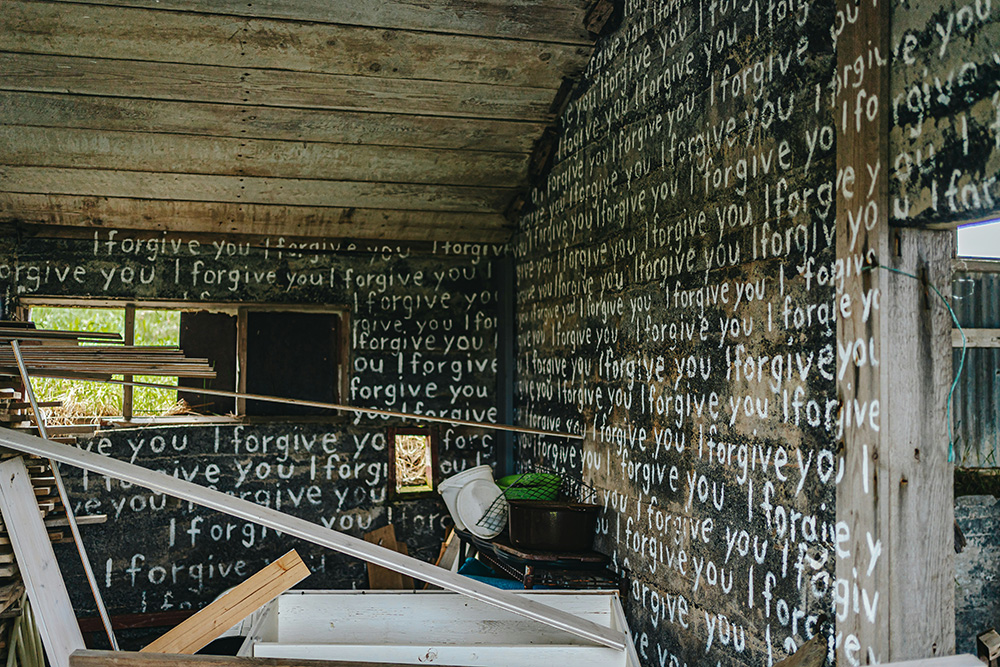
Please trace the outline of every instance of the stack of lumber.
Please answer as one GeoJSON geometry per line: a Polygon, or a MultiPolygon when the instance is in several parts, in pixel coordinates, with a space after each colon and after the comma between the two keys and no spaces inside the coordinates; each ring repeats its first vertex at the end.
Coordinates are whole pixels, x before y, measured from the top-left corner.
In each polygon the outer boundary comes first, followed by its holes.
{"type": "Polygon", "coordinates": [[[35,329],[30,323],[0,321],[0,376],[19,376],[19,371],[10,341],[17,340],[21,346],[22,356],[30,376],[107,380],[113,375],[134,375],[197,378],[215,378],[215,373],[208,359],[188,358],[181,349],[170,347],[122,345],[120,335],[112,333],[93,333],[35,329]],[[92,344],[113,341],[120,344],[92,344]]]}

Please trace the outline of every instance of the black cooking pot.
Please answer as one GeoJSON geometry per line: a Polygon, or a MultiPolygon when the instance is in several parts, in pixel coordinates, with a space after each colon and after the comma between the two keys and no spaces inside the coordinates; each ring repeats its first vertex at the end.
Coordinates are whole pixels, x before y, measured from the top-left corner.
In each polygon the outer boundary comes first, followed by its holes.
{"type": "Polygon", "coordinates": [[[509,500],[509,534],[511,542],[518,547],[535,550],[579,552],[592,550],[595,533],[596,521],[600,506],[595,504],[555,501],[509,500]]]}

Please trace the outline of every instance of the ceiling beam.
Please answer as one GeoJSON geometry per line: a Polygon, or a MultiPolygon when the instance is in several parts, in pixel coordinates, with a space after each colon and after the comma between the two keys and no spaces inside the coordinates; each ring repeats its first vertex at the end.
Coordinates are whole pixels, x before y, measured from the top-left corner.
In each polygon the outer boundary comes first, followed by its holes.
{"type": "Polygon", "coordinates": [[[159,100],[11,91],[0,91],[0,124],[164,133],[351,144],[363,144],[530,153],[533,143],[546,126],[541,122],[511,121],[379,113],[371,113],[159,100]]]}
{"type": "MultiPolygon", "coordinates": [[[[440,33],[585,44],[593,44],[593,38],[584,27],[584,19],[594,0],[423,0],[418,3],[411,0],[348,1],[314,0],[213,0],[209,3],[202,0],[88,0],[85,4],[124,7],[153,8],[248,17],[302,20],[324,23],[419,30],[440,33]]],[[[79,0],[59,0],[73,4],[79,0]]]]}
{"type": "Polygon", "coordinates": [[[143,9],[18,0],[4,0],[4,19],[0,24],[0,43],[5,51],[25,53],[104,58],[110,54],[122,60],[274,69],[364,77],[430,80],[558,89],[564,76],[579,73],[586,66],[592,47],[571,45],[330,24],[143,9]]]}
{"type": "Polygon", "coordinates": [[[315,143],[96,130],[63,129],[0,125],[0,165],[98,169],[259,177],[504,187],[516,187],[527,175],[528,154],[343,144],[315,143]]]}
{"type": "Polygon", "coordinates": [[[411,210],[431,210],[473,212],[503,212],[516,192],[512,189],[418,184],[226,176],[202,174],[174,174],[96,169],[78,169],[0,166],[0,190],[13,193],[82,195],[189,201],[270,204],[296,206],[342,207],[411,210]]]}
{"type": "Polygon", "coordinates": [[[551,89],[445,82],[415,82],[410,80],[291,72],[274,70],[9,53],[0,53],[1,90],[10,90],[224,103],[232,104],[306,108],[537,121],[553,121],[555,116],[550,110],[554,93],[551,89]]]}
{"type": "Polygon", "coordinates": [[[499,213],[461,213],[442,211],[389,210],[324,207],[289,206],[149,200],[144,199],[25,194],[0,192],[0,222],[50,228],[65,236],[91,239],[95,231],[120,230],[140,230],[174,234],[205,234],[216,238],[222,234],[339,239],[387,239],[403,241],[421,241],[497,243],[508,241],[513,230],[510,223],[499,213]]]}

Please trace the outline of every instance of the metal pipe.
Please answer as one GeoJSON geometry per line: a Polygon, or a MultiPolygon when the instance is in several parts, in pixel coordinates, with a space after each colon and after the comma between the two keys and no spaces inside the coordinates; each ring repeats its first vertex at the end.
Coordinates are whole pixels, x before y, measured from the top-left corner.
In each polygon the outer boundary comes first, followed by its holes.
{"type": "MultiPolygon", "coordinates": [[[[111,621],[104,603],[90,562],[79,529],[58,464],[54,459],[48,459],[57,488],[67,516],[67,522],[70,528],[101,618],[113,650],[119,650],[119,646],[112,627],[111,621]]],[[[29,375],[22,356],[17,339],[10,342],[33,413],[40,435],[45,440],[49,439],[44,417],[39,410],[29,375]]]]}
{"type": "Polygon", "coordinates": [[[126,386],[185,391],[195,393],[235,398],[239,398],[333,410],[396,417],[456,425],[467,426],[534,435],[552,436],[580,440],[586,436],[559,432],[500,424],[447,418],[361,407],[299,399],[286,398],[232,391],[191,387],[184,387],[155,383],[106,379],[82,378],[77,376],[46,372],[44,377],[72,379],[78,381],[116,384],[126,386]]]}

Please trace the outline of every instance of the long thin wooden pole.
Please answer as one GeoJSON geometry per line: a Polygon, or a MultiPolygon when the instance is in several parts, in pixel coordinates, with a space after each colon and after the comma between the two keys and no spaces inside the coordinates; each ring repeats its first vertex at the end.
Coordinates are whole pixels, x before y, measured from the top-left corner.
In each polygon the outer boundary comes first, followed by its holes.
{"type": "MultiPolygon", "coordinates": [[[[559,437],[579,440],[583,440],[585,436],[574,434],[500,424],[448,418],[345,405],[339,404],[223,390],[186,387],[182,389],[196,393],[234,398],[239,398],[341,411],[396,417],[455,425],[467,426],[526,434],[559,437]]],[[[177,386],[154,383],[109,379],[83,378],[71,375],[61,375],[57,373],[46,373],[44,377],[61,378],[90,382],[117,384],[125,386],[142,387],[161,389],[178,390],[177,386]]]]}
{"type": "MultiPolygon", "coordinates": [[[[87,553],[57,461],[49,459],[50,465],[60,498],[65,509],[68,525],[71,531],[91,589],[100,616],[113,650],[119,650],[119,646],[106,608],[87,553]]],[[[39,409],[28,372],[21,355],[19,344],[17,340],[11,340],[10,344],[18,365],[26,393],[32,408],[34,419],[37,425],[39,433],[43,439],[48,440],[48,435],[45,419],[39,409]]]]}
{"type": "Polygon", "coordinates": [[[567,632],[592,642],[618,650],[624,650],[629,639],[625,633],[535,601],[527,599],[433,565],[295,516],[155,471],[85,450],[44,440],[38,437],[0,427],[0,446],[51,459],[188,501],[283,533],[401,573],[567,632]]]}

